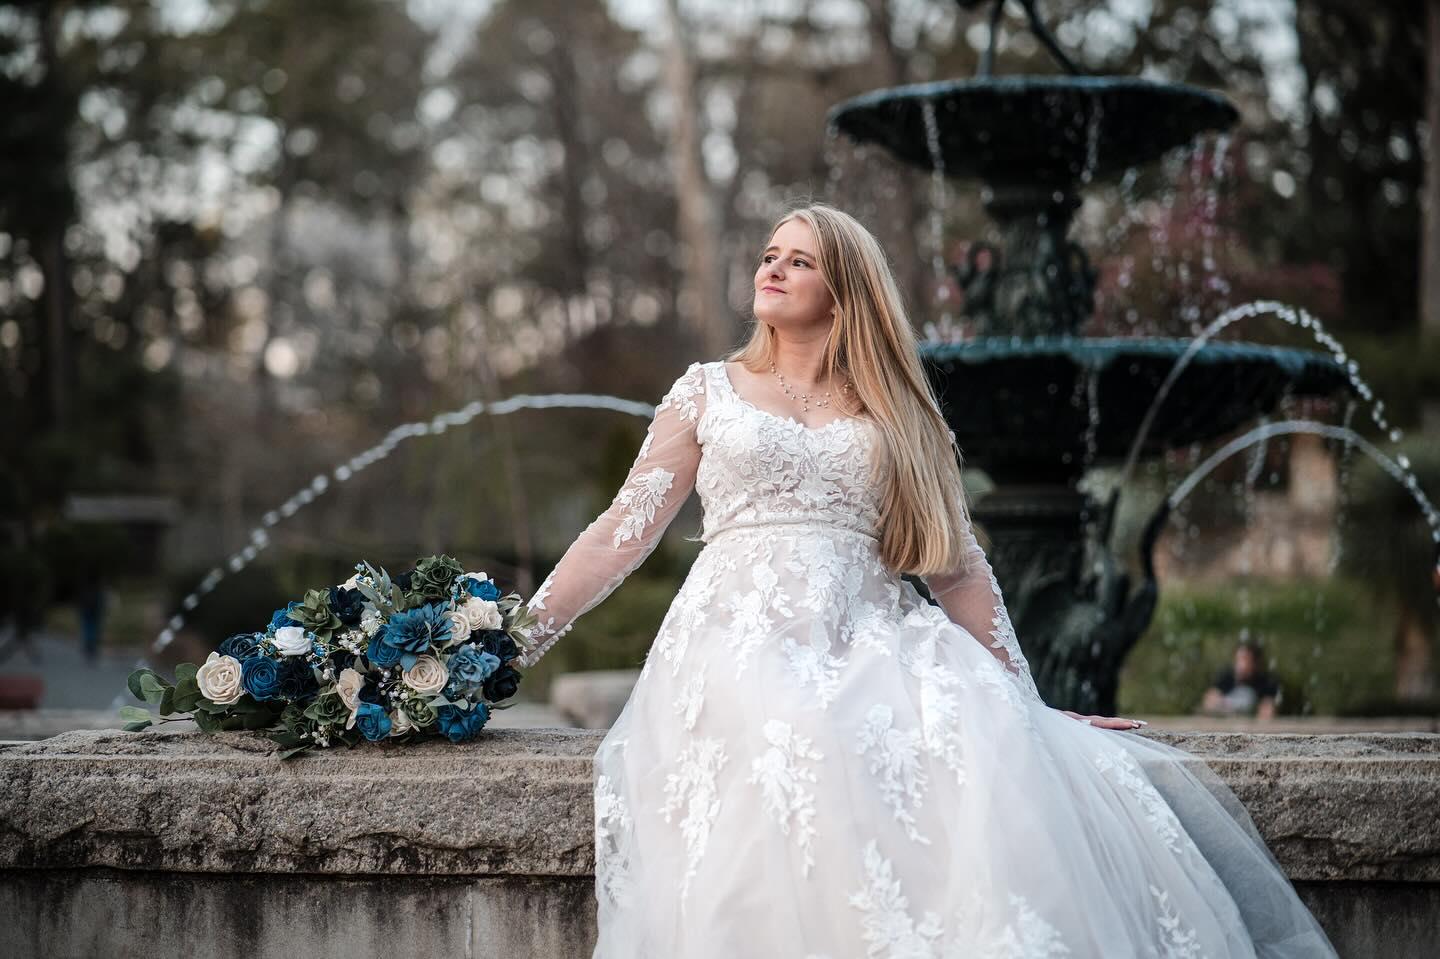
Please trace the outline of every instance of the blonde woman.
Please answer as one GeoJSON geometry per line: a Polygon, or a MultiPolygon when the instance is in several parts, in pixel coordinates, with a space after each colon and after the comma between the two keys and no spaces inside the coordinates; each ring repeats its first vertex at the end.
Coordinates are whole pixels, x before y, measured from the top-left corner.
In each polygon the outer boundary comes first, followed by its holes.
{"type": "Polygon", "coordinates": [[[1037,693],[988,563],[971,530],[954,442],[924,374],[909,321],[880,245],[855,218],[825,205],[809,205],[783,215],[755,258],[753,333],[728,359],[690,365],[661,401],[630,473],[611,506],[581,534],[528,603],[539,619],[521,661],[531,665],[642,562],[694,488],[703,505],[702,549],[662,623],[632,693],[594,758],[594,799],[598,940],[593,956],[608,959],[856,959],[864,957],[1067,959],[1334,956],[1334,951],[1229,791],[1183,752],[1130,733],[1139,722],[1054,711],[1037,693]],[[921,576],[940,605],[928,604],[901,573],[921,576]]]}

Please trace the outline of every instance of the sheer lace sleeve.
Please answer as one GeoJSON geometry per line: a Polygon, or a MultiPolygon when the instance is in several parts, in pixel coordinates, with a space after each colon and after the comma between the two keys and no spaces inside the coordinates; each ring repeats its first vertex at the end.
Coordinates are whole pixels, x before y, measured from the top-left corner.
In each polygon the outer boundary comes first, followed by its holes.
{"type": "Polygon", "coordinates": [[[1036,699],[1041,699],[1011,623],[998,582],[983,550],[975,539],[972,529],[967,526],[964,537],[968,550],[969,568],[924,578],[933,598],[941,605],[949,619],[976,637],[1013,677],[1022,690],[1036,699]]]}
{"type": "Polygon", "coordinates": [[[526,604],[537,620],[521,644],[520,666],[532,666],[572,627],[573,621],[605,599],[654,550],[663,532],[692,492],[701,453],[695,433],[704,405],[704,372],[700,363],[693,363],[675,382],[662,400],[624,483],[609,506],[575,540],[526,604]]]}

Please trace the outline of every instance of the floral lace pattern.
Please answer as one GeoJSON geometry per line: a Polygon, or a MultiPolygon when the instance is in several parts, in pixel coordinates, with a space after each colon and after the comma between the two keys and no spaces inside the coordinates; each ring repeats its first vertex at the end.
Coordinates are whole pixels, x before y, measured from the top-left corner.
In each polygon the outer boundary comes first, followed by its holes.
{"type": "Polygon", "coordinates": [[[711,828],[720,810],[720,803],[717,776],[728,760],[722,739],[692,739],[677,759],[675,772],[668,774],[664,790],[666,800],[660,811],[666,823],[671,823],[673,814],[683,807],[686,814],[680,822],[680,828],[687,850],[686,871],[679,886],[682,908],[692,880],[706,851],[711,828]]]}
{"type": "Polygon", "coordinates": [[[749,782],[761,786],[763,807],[784,835],[789,835],[793,825],[796,843],[802,853],[802,874],[807,876],[814,864],[812,845],[815,834],[815,795],[807,785],[818,781],[816,770],[801,763],[822,761],[825,756],[813,748],[811,739],[795,733],[790,724],[773,718],[765,723],[762,733],[770,748],[752,761],[749,782]]]}
{"type": "Polygon", "coordinates": [[[880,793],[910,838],[921,844],[930,844],[930,840],[918,831],[913,810],[921,805],[929,776],[921,760],[922,738],[918,730],[903,731],[893,727],[893,709],[885,703],[875,703],[867,712],[857,745],[857,752],[868,758],[867,770],[876,779],[880,793]]]}

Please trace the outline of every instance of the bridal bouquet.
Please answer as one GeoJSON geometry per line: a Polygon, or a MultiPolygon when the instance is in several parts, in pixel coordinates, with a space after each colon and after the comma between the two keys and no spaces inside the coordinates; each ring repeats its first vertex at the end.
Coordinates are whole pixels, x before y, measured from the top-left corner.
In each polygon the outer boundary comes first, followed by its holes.
{"type": "MultiPolygon", "coordinates": [[[[190,718],[203,730],[263,729],[279,746],[282,759],[311,748],[396,738],[408,740],[439,734],[456,743],[474,738],[502,702],[515,694],[521,675],[509,662],[520,654],[516,641],[536,620],[517,593],[504,594],[484,573],[465,572],[456,559],[443,555],[422,558],[410,572],[394,576],[361,562],[345,584],[308,591],[301,600],[276,611],[264,631],[231,635],[201,664],[183,663],[176,667],[174,685],[149,668],[136,669],[127,680],[132,694],[158,709],[161,717],[190,718]]],[[[153,724],[149,711],[129,705],[121,710],[126,730],[139,730],[153,724]]]]}

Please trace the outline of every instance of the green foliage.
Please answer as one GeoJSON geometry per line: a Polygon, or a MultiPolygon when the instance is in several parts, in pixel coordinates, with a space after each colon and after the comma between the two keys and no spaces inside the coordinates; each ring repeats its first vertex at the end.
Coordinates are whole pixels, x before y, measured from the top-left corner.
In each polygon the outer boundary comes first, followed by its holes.
{"type": "Polygon", "coordinates": [[[290,612],[290,616],[323,640],[328,640],[332,632],[342,625],[329,604],[330,590],[321,588],[307,591],[298,607],[290,612]]]}
{"type": "Polygon", "coordinates": [[[1121,713],[1183,714],[1194,711],[1216,672],[1231,661],[1236,643],[1245,636],[1261,645],[1263,662],[1282,684],[1281,712],[1344,715],[1365,711],[1368,705],[1388,696],[1394,682],[1388,617],[1375,614],[1373,597],[1362,582],[1337,578],[1328,580],[1274,583],[1261,581],[1211,586],[1177,586],[1164,589],[1154,623],[1128,658],[1121,676],[1119,699],[1121,713]]]}
{"type": "Polygon", "coordinates": [[[403,589],[399,585],[392,582],[387,571],[382,568],[377,570],[367,562],[364,566],[366,575],[375,583],[374,587],[362,582],[357,584],[357,589],[383,614],[388,616],[405,610],[409,604],[403,589]]]}

